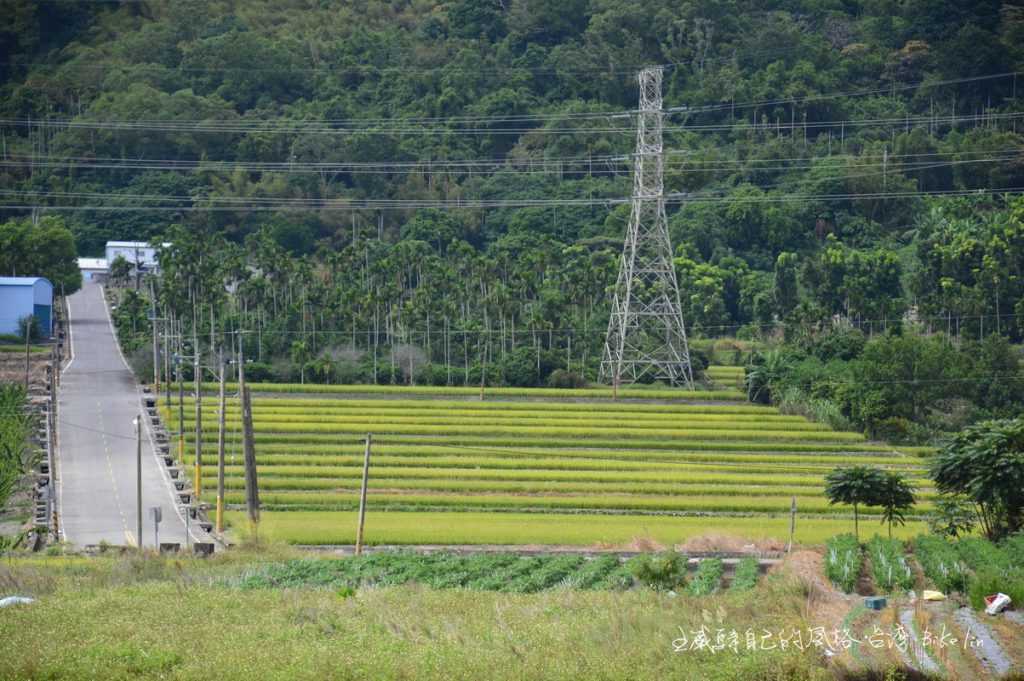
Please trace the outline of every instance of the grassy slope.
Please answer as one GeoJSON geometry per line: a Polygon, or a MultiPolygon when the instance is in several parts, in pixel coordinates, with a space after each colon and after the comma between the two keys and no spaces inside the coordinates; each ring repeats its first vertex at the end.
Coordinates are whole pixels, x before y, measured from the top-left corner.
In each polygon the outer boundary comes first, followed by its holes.
{"type": "Polygon", "coordinates": [[[814,652],[744,652],[713,655],[697,652],[673,653],[671,645],[681,627],[690,631],[702,625],[702,608],[724,613],[724,626],[741,630],[803,626],[804,594],[794,584],[771,579],[753,591],[702,598],[671,597],[644,590],[623,593],[555,591],[529,596],[470,591],[435,591],[419,587],[364,589],[348,599],[326,590],[238,590],[232,577],[250,566],[237,557],[200,566],[195,560],[75,559],[48,559],[13,562],[7,577],[41,600],[34,604],[5,610],[0,618],[0,655],[3,679],[128,679],[223,680],[279,679],[289,681],[366,678],[383,679],[631,679],[827,678],[814,652]]]}

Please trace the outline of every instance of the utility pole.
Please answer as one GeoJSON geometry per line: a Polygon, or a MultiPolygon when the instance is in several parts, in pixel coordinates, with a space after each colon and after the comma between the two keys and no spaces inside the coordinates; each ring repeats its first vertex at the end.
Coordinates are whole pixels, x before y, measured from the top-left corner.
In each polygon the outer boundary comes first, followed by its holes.
{"type": "Polygon", "coordinates": [[[168,410],[171,410],[171,385],[172,381],[170,369],[169,342],[169,331],[172,325],[173,319],[173,315],[165,319],[165,333],[163,334],[164,356],[164,378],[166,394],[165,396],[166,400],[165,403],[168,410]]]}
{"type": "Polygon", "coordinates": [[[141,414],[135,418],[136,434],[136,453],[137,475],[136,485],[137,497],[137,534],[138,548],[141,553],[143,545],[142,526],[143,511],[142,506],[142,448],[141,443],[142,421],[143,417],[141,414]]]}
{"type": "Polygon", "coordinates": [[[362,550],[367,490],[368,484],[368,476],[372,438],[372,434],[367,433],[365,444],[365,450],[363,466],[359,508],[355,551],[355,555],[361,555],[362,550]]]}
{"type": "Polygon", "coordinates": [[[259,520],[259,505],[258,480],[255,456],[251,406],[251,400],[248,388],[245,384],[244,365],[244,351],[242,337],[239,334],[238,357],[239,385],[242,403],[242,425],[244,465],[245,473],[247,510],[251,527],[255,535],[259,520]]]}
{"type": "Polygon", "coordinates": [[[202,378],[201,371],[199,345],[198,340],[197,321],[194,316],[193,337],[194,378],[195,390],[195,434],[194,457],[194,487],[197,504],[202,492],[202,466],[201,462],[202,450],[202,424],[201,383],[202,378]]]}
{"type": "Polygon", "coordinates": [[[644,377],[666,380],[672,384],[693,388],[693,378],[665,210],[663,155],[662,67],[651,67],[641,70],[638,77],[640,88],[632,209],[621,258],[600,370],[601,381],[611,382],[616,395],[621,381],[634,382],[644,377]]]}
{"type": "Polygon", "coordinates": [[[225,485],[225,411],[226,407],[225,388],[225,363],[222,344],[218,352],[219,376],[219,406],[218,429],[218,458],[217,481],[216,512],[216,532],[219,534],[223,532],[223,516],[225,485]]]}
{"type": "Polygon", "coordinates": [[[184,393],[183,388],[182,363],[185,359],[180,353],[182,347],[179,335],[179,353],[176,363],[176,376],[178,384],[179,430],[178,428],[179,444],[178,460],[184,465],[184,430],[183,401],[184,393]]]}
{"type": "Polygon", "coordinates": [[[30,316],[25,318],[23,331],[25,338],[25,373],[24,386],[26,397],[28,397],[30,388],[30,339],[31,329],[34,325],[34,317],[30,316]]]}
{"type": "Polygon", "coordinates": [[[138,242],[136,241],[134,244],[135,266],[135,291],[138,292],[140,287],[140,263],[138,242]]]}
{"type": "Polygon", "coordinates": [[[158,331],[157,318],[157,312],[154,286],[150,277],[150,290],[152,313],[151,317],[152,325],[152,343],[154,396],[158,399],[160,390],[159,371],[158,331]]]}

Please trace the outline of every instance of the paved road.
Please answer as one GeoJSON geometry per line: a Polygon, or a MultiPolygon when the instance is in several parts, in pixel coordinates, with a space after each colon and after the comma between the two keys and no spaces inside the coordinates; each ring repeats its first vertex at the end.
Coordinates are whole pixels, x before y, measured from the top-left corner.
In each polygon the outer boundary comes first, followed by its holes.
{"type": "MultiPolygon", "coordinates": [[[[64,371],[59,395],[58,512],[64,540],[77,546],[93,545],[104,541],[113,545],[137,545],[136,439],[133,420],[142,410],[139,388],[116,346],[100,285],[86,281],[81,290],[69,297],[72,358],[64,371]]],[[[148,508],[159,505],[163,510],[159,528],[160,541],[186,542],[184,518],[175,504],[170,479],[152,444],[151,433],[147,424],[142,440],[143,545],[152,547],[154,542],[153,524],[148,508]]],[[[206,541],[198,528],[193,528],[192,540],[206,541]]]]}

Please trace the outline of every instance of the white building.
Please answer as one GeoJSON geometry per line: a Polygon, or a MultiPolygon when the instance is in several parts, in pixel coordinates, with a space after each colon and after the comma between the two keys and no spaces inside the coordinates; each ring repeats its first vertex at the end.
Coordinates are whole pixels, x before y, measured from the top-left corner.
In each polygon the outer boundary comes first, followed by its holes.
{"type": "Polygon", "coordinates": [[[119,256],[123,258],[130,263],[138,266],[143,270],[152,270],[157,266],[156,249],[147,242],[135,241],[107,241],[105,249],[106,260],[108,267],[119,256]]]}
{"type": "Polygon", "coordinates": [[[104,281],[109,272],[108,261],[102,258],[88,258],[82,257],[78,259],[78,265],[83,277],[83,281],[104,281]]]}

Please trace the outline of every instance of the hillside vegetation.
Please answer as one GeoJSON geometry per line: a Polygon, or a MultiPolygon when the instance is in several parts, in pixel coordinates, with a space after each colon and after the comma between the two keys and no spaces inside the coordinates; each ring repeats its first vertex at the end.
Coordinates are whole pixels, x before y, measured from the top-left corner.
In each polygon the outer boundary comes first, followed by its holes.
{"type": "MultiPolygon", "coordinates": [[[[867,334],[945,334],[953,346],[995,335],[1021,341],[1024,292],[1024,171],[1017,81],[1024,42],[1024,12],[1001,2],[663,2],[454,0],[444,4],[421,2],[68,2],[8,2],[0,94],[5,228],[13,245],[32,215],[71,231],[81,254],[96,254],[110,237],[167,241],[155,294],[173,329],[196,330],[201,353],[227,343],[223,333],[242,327],[254,377],[282,382],[549,385],[572,388],[596,377],[617,261],[629,209],[639,67],[664,65],[666,195],[684,316],[694,337],[784,338],[814,349],[837,319],[867,334]]],[[[860,387],[887,380],[837,365],[813,369],[836,382],[816,393],[803,375],[777,382],[802,409],[835,424],[920,441],[944,426],[1002,413],[1023,393],[1018,356],[994,349],[990,361],[970,367],[939,353],[928,375],[898,376],[912,394],[940,384],[950,404],[924,406],[860,387]],[[997,389],[978,397],[979,381],[997,389]]],[[[120,302],[119,327],[129,349],[148,344],[146,292],[120,302]]]]}

